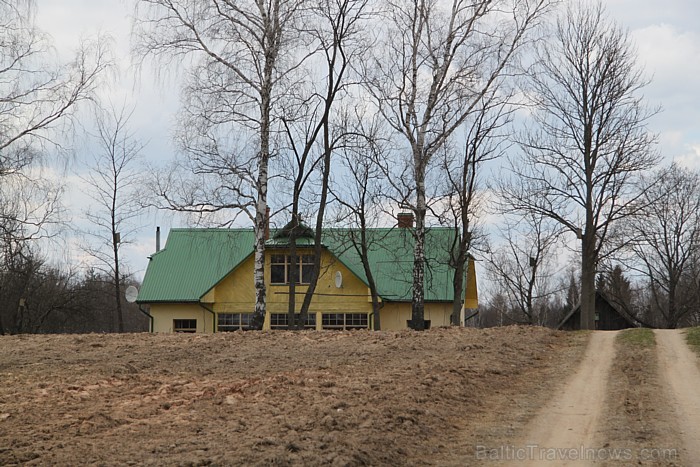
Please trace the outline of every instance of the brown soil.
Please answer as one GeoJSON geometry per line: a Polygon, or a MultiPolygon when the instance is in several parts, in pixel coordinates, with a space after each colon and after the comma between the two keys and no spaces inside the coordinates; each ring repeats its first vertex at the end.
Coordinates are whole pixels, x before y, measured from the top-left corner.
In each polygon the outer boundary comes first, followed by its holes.
{"type": "Polygon", "coordinates": [[[513,438],[579,362],[586,338],[585,334],[554,332],[539,328],[511,327],[491,330],[437,329],[424,332],[258,332],[205,335],[108,335],[0,336],[0,464],[70,465],[95,463],[101,465],[459,465],[474,464],[476,445],[495,446],[513,438]]]}

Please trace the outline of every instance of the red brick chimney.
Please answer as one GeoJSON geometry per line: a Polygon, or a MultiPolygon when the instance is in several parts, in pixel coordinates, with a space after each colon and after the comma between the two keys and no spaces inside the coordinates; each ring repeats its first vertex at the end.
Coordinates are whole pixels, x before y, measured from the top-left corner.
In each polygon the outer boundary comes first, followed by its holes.
{"type": "Polygon", "coordinates": [[[413,213],[407,212],[401,212],[397,214],[397,222],[398,220],[397,226],[400,228],[413,228],[414,220],[413,213]]]}

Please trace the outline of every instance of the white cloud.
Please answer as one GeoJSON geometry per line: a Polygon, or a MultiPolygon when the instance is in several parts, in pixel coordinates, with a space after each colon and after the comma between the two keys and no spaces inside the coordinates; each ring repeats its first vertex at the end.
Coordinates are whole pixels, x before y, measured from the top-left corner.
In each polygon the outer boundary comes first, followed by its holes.
{"type": "Polygon", "coordinates": [[[674,157],[674,161],[683,166],[690,169],[700,169],[700,144],[696,144],[686,147],[686,152],[675,158],[674,157]]]}

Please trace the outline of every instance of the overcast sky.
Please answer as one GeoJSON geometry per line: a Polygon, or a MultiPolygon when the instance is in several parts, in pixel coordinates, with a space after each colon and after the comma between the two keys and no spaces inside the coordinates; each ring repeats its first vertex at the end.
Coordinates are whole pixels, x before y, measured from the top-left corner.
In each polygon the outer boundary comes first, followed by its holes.
{"type": "MultiPolygon", "coordinates": [[[[605,0],[604,4],[613,18],[630,31],[637,45],[640,61],[652,82],[646,89],[645,96],[650,106],[660,106],[663,110],[650,121],[650,129],[659,136],[659,150],[666,161],[674,160],[690,167],[700,167],[700,20],[700,3],[695,0],[605,0]]],[[[68,56],[83,37],[95,36],[98,31],[110,34],[114,39],[120,66],[120,81],[105,91],[105,97],[109,96],[118,105],[124,100],[136,106],[132,124],[139,137],[149,143],[143,155],[152,160],[167,160],[172,153],[170,138],[172,124],[177,108],[177,85],[166,76],[154,81],[152,70],[146,70],[138,80],[130,66],[129,47],[130,17],[133,11],[133,0],[37,0],[37,19],[40,27],[52,35],[57,51],[68,56]]],[[[141,220],[144,228],[134,244],[126,250],[128,262],[138,278],[142,278],[147,262],[147,255],[154,251],[153,233],[156,225],[162,225],[166,234],[172,219],[159,213],[152,213],[141,220]]],[[[75,182],[66,201],[73,217],[79,220],[82,209],[89,203],[75,182]]]]}

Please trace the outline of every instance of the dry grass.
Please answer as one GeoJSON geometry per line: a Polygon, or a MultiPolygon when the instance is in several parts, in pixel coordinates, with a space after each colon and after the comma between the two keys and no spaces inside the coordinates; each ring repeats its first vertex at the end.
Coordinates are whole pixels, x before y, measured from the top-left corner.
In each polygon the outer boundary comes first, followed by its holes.
{"type": "Polygon", "coordinates": [[[635,329],[628,329],[620,332],[618,339],[620,344],[633,346],[639,348],[653,348],[656,344],[655,337],[652,329],[646,328],[639,328],[635,329]]]}
{"type": "Polygon", "coordinates": [[[696,353],[700,354],[700,327],[694,327],[686,329],[686,338],[689,345],[696,353]]]}

